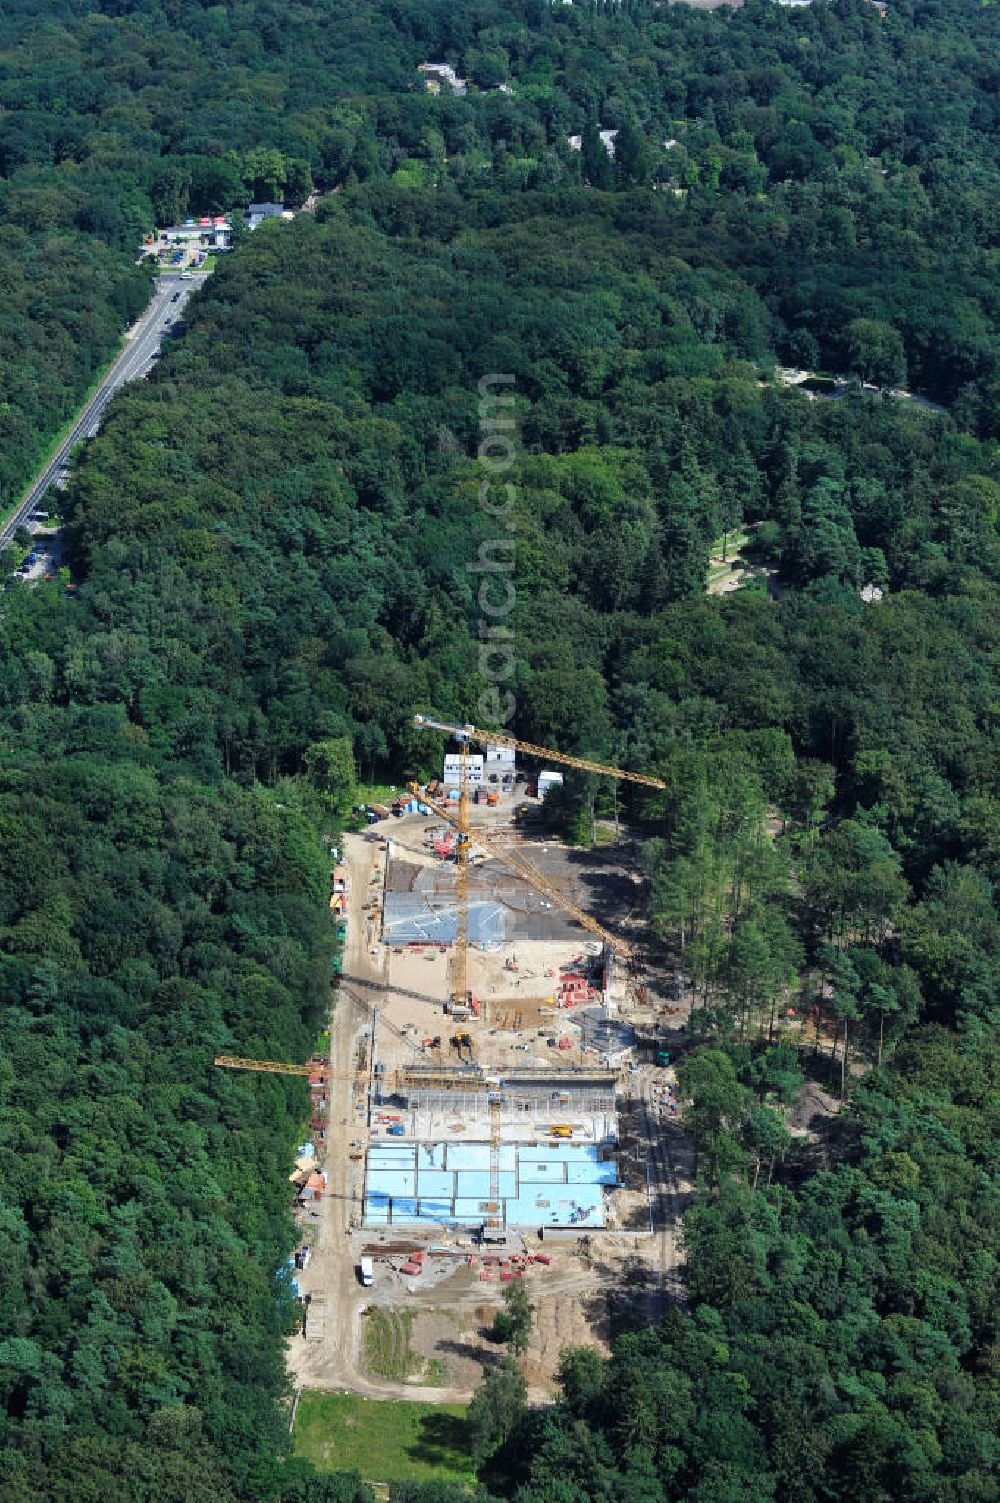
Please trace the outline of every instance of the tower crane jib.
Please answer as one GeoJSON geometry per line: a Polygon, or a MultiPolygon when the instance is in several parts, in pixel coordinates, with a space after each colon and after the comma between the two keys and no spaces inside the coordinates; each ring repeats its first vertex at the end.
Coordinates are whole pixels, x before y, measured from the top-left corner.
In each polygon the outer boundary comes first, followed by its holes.
{"type": "Polygon", "coordinates": [[[666,788],[666,783],[658,778],[567,754],[512,737],[504,733],[482,730],[471,724],[457,725],[437,720],[425,715],[414,715],[414,725],[418,728],[439,731],[454,737],[466,748],[471,741],[487,745],[497,745],[521,751],[528,755],[544,760],[554,761],[583,770],[661,790],[666,788]]]}

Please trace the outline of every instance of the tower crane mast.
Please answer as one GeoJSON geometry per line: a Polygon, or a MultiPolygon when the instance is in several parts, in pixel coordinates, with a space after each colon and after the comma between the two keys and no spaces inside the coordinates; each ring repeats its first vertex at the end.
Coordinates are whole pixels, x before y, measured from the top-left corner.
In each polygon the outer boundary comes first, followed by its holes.
{"type": "Polygon", "coordinates": [[[470,1003],[468,967],[469,873],[468,867],[470,822],[469,809],[469,785],[468,740],[464,737],[460,742],[459,812],[457,824],[458,836],[456,844],[456,941],[454,953],[454,1002],[465,1009],[470,1003]]]}

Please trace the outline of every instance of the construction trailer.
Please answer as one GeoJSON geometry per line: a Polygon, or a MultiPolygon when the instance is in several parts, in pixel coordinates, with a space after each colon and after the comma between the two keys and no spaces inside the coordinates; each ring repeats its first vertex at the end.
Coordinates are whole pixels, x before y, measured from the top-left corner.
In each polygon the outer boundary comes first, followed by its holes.
{"type": "Polygon", "coordinates": [[[511,787],[516,777],[515,759],[516,753],[513,746],[502,746],[487,742],[485,751],[484,774],[484,782],[496,788],[511,787]]]}
{"type": "Polygon", "coordinates": [[[449,787],[457,787],[461,784],[463,759],[467,764],[467,780],[470,788],[475,788],[483,783],[484,777],[484,756],[477,754],[471,754],[465,759],[458,753],[449,753],[444,756],[443,767],[443,783],[449,787]]]}

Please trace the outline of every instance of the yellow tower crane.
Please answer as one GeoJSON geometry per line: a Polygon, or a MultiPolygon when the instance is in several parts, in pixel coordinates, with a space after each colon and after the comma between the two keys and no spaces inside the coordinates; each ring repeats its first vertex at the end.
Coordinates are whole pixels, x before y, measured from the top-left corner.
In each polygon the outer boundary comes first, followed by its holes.
{"type": "Polygon", "coordinates": [[[556,761],[575,768],[662,790],[668,786],[661,779],[566,754],[497,732],[482,730],[470,724],[461,726],[436,720],[424,715],[414,715],[414,725],[419,728],[439,731],[453,736],[467,747],[469,742],[502,746],[520,751],[543,760],[556,761]]]}
{"type": "Polygon", "coordinates": [[[333,1072],[321,1061],[311,1061],[304,1064],[297,1064],[278,1061],[260,1060],[224,1055],[216,1056],[212,1064],[218,1067],[234,1070],[304,1077],[320,1073],[324,1079],[354,1080],[357,1072],[333,1072]]]}
{"type": "Polygon", "coordinates": [[[501,1111],[503,1101],[502,1082],[498,1079],[490,1083],[488,1097],[490,1117],[490,1185],[486,1219],[482,1232],[483,1242],[503,1243],[506,1239],[505,1224],[500,1194],[500,1175],[502,1140],[501,1111]]]}
{"type": "Polygon", "coordinates": [[[454,976],[454,1003],[461,1008],[471,1010],[471,1000],[468,975],[468,913],[469,871],[468,867],[470,818],[469,813],[468,738],[460,738],[460,762],[458,836],[456,843],[456,934],[454,976]]]}

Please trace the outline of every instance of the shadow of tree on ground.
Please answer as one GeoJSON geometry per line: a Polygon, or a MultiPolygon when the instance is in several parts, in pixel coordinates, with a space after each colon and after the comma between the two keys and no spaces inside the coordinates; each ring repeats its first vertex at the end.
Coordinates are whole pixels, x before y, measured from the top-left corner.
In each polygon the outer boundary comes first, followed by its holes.
{"type": "Polygon", "coordinates": [[[466,1462],[470,1455],[467,1423],[464,1418],[440,1411],[426,1413],[420,1420],[418,1435],[414,1443],[407,1447],[407,1454],[414,1460],[433,1466],[453,1468],[466,1462]]]}

